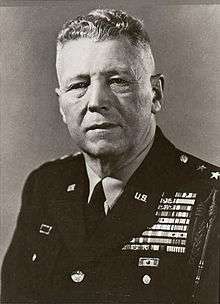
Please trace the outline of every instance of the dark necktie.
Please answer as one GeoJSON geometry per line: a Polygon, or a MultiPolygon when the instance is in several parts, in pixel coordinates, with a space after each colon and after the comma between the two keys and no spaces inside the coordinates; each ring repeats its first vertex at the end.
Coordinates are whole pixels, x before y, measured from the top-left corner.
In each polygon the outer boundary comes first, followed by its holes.
{"type": "Polygon", "coordinates": [[[102,181],[100,181],[95,187],[94,189],[90,200],[88,206],[86,213],[87,223],[87,229],[89,234],[94,231],[97,226],[102,220],[105,216],[104,205],[105,200],[106,202],[106,198],[105,196],[102,184],[102,181]]]}

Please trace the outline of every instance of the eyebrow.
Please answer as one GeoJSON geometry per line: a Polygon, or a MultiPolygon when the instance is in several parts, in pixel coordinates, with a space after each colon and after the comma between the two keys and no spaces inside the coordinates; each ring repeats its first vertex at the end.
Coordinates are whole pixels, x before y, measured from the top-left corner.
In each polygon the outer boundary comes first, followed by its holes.
{"type": "Polygon", "coordinates": [[[105,75],[112,76],[120,73],[127,74],[131,74],[131,71],[127,68],[122,68],[118,67],[117,69],[113,69],[102,73],[100,73],[105,75]]]}
{"type": "MultiPolygon", "coordinates": [[[[104,71],[99,74],[104,75],[105,75],[110,77],[114,75],[120,74],[120,73],[132,75],[133,74],[131,70],[126,67],[122,67],[118,66],[120,67],[115,68],[105,71],[104,71]]],[[[66,80],[64,85],[67,86],[72,82],[78,80],[82,79],[86,80],[90,78],[93,75],[87,74],[81,73],[83,74],[77,74],[73,76],[66,80]]]]}
{"type": "Polygon", "coordinates": [[[78,74],[80,75],[75,75],[67,79],[64,83],[64,87],[68,86],[68,85],[77,80],[78,80],[82,79],[87,80],[89,79],[89,75],[87,74],[78,74]]]}

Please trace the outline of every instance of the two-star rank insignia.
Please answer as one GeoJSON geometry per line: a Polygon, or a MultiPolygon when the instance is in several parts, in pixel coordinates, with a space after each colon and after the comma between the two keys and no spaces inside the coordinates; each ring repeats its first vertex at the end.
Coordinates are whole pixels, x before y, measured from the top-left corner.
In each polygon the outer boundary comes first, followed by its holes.
{"type": "Polygon", "coordinates": [[[183,152],[179,151],[180,153],[177,154],[178,160],[178,164],[180,164],[180,168],[181,170],[185,170],[186,174],[193,176],[197,179],[198,178],[199,180],[204,179],[204,181],[209,182],[207,183],[212,183],[216,186],[219,187],[219,185],[217,185],[220,181],[220,172],[218,167],[208,163],[204,161],[204,162],[197,158],[193,157],[193,156],[183,152]]]}

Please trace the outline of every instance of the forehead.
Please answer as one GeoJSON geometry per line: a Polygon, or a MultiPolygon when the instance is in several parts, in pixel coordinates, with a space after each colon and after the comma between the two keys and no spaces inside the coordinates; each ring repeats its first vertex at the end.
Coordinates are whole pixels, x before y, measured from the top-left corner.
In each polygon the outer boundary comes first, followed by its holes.
{"type": "Polygon", "coordinates": [[[77,76],[81,74],[91,74],[109,72],[107,71],[113,70],[129,72],[135,67],[143,65],[140,61],[144,51],[136,47],[131,45],[126,39],[101,41],[96,42],[90,39],[86,38],[82,38],[82,39],[70,41],[65,44],[61,50],[59,56],[59,73],[62,78],[65,78],[77,76]]]}

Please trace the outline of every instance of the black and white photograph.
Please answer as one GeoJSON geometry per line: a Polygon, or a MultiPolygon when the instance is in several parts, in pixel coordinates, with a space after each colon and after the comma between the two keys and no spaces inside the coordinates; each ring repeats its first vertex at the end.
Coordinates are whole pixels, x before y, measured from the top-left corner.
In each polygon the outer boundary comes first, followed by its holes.
{"type": "Polygon", "coordinates": [[[79,0],[67,1],[8,1],[0,1],[1,124],[0,128],[1,178],[0,236],[1,304],[219,304],[220,195],[220,5],[212,1],[79,0]]]}

